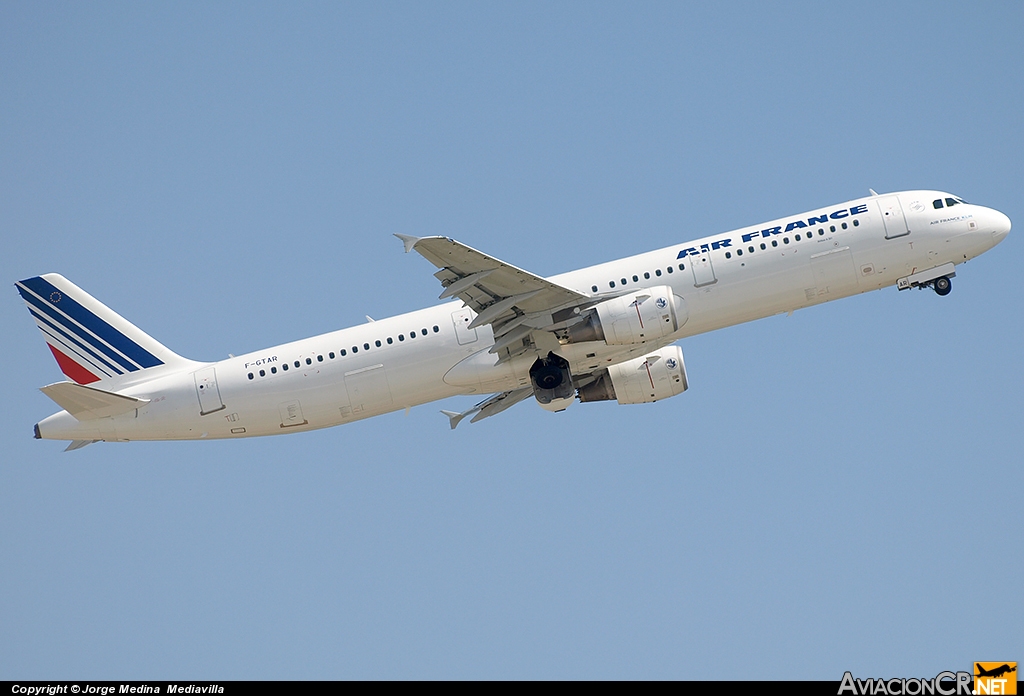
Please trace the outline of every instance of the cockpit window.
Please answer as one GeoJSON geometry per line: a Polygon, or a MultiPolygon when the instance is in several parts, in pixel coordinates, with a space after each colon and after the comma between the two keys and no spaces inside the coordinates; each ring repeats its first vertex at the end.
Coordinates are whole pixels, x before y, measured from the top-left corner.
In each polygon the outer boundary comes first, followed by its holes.
{"type": "Polygon", "coordinates": [[[945,198],[945,203],[947,207],[951,207],[958,204],[959,202],[953,198],[945,198]]]}
{"type": "Polygon", "coordinates": [[[941,198],[933,201],[933,207],[936,209],[940,209],[944,208],[942,199],[941,198]]]}

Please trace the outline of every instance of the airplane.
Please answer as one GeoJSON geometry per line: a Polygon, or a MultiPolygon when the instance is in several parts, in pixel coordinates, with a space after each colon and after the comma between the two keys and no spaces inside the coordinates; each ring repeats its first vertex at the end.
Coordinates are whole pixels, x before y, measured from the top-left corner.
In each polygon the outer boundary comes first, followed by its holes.
{"type": "Polygon", "coordinates": [[[990,677],[997,678],[1002,676],[1005,674],[1016,671],[1016,666],[1011,667],[1009,664],[1004,664],[990,670],[986,670],[976,663],[977,672],[976,677],[990,677]]]}
{"type": "Polygon", "coordinates": [[[550,277],[540,277],[446,237],[398,236],[407,252],[416,252],[437,268],[443,304],[214,362],[199,362],[179,356],[60,275],[46,274],[15,283],[67,380],[40,388],[62,409],[33,426],[36,439],[70,440],[69,451],[100,441],[223,439],[292,433],[334,426],[459,395],[490,395],[463,412],[444,410],[452,430],[467,417],[473,422],[495,415],[532,396],[546,410],[560,412],[575,402],[617,401],[620,405],[655,402],[686,392],[689,382],[679,341],[690,336],[894,285],[900,290],[929,287],[942,296],[949,294],[956,267],[995,246],[1008,235],[1012,224],[1005,214],[944,192],[922,190],[879,194],[870,189],[870,196],[550,277]]]}

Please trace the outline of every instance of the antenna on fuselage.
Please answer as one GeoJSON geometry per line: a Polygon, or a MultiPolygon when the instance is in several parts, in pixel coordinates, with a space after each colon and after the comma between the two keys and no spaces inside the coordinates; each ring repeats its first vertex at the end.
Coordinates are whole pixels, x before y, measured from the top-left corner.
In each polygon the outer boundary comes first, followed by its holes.
{"type": "Polygon", "coordinates": [[[877,197],[879,194],[876,192],[871,188],[869,188],[869,191],[871,195],[877,197]]]}

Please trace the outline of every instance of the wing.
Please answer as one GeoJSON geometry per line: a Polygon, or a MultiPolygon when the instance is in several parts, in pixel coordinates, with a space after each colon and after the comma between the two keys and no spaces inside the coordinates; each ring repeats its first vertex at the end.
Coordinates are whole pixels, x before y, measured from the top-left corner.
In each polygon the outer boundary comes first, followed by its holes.
{"type": "MultiPolygon", "coordinates": [[[[607,294],[587,295],[548,280],[483,253],[447,237],[418,237],[396,234],[403,242],[406,252],[416,251],[440,270],[434,274],[444,288],[438,299],[457,297],[478,314],[468,328],[490,325],[494,335],[494,344],[488,352],[499,355],[499,362],[533,349],[540,355],[559,348],[560,344],[555,332],[583,320],[582,311],[614,295],[607,294]]],[[[465,412],[441,411],[449,417],[452,430],[468,416],[472,423],[497,414],[533,395],[532,385],[492,395],[465,412]]],[[[594,381],[590,374],[573,375],[582,385],[594,381]]]]}
{"type": "Polygon", "coordinates": [[[549,332],[572,323],[578,313],[572,310],[593,304],[594,298],[557,284],[445,237],[418,238],[405,235],[395,235],[403,241],[406,251],[416,251],[439,269],[435,274],[444,288],[438,299],[457,297],[477,313],[469,328],[490,324],[495,335],[495,343],[490,352],[497,353],[507,348],[512,355],[522,352],[523,341],[533,336],[532,342],[544,353],[551,341],[537,340],[536,332],[549,332]]]}
{"type": "Polygon", "coordinates": [[[534,390],[531,386],[496,394],[481,402],[465,412],[455,412],[443,410],[441,412],[449,417],[451,428],[455,429],[461,421],[469,415],[476,414],[469,422],[474,423],[485,418],[498,414],[532,395],[534,390]]]}

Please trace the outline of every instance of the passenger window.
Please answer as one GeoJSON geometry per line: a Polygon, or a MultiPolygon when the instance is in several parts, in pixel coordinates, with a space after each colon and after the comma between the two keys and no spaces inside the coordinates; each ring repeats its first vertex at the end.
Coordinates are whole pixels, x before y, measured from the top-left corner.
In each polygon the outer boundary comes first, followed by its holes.
{"type": "Polygon", "coordinates": [[[615,281],[609,281],[609,286],[610,288],[614,288],[616,286],[615,281]]]}
{"type": "Polygon", "coordinates": [[[382,346],[382,344],[380,340],[376,340],[375,342],[375,346],[378,347],[378,348],[382,346]]]}
{"type": "Polygon", "coordinates": [[[411,339],[415,338],[416,334],[415,330],[411,332],[410,331],[409,338],[411,339]]]}
{"type": "Polygon", "coordinates": [[[800,241],[801,239],[801,235],[797,234],[796,236],[795,234],[795,241],[800,241]]]}
{"type": "Polygon", "coordinates": [[[282,365],[283,372],[284,371],[288,371],[289,367],[289,364],[286,362],[285,361],[282,365]]]}
{"type": "Polygon", "coordinates": [[[644,278],[646,279],[650,279],[650,274],[649,272],[645,272],[644,274],[644,278]]]}
{"type": "Polygon", "coordinates": [[[622,278],[621,281],[621,283],[624,287],[627,283],[627,279],[626,278],[622,278]]]}
{"type": "Polygon", "coordinates": [[[762,250],[766,250],[766,245],[765,243],[761,243],[760,245],[760,249],[762,250]]]}
{"type": "Polygon", "coordinates": [[[312,359],[307,357],[306,359],[306,363],[307,365],[311,365],[312,361],[312,359]]]}
{"type": "Polygon", "coordinates": [[[318,355],[317,357],[317,361],[319,362],[323,362],[323,357],[322,355],[318,355]]]}
{"type": "Polygon", "coordinates": [[[368,351],[370,348],[370,347],[369,343],[364,343],[363,349],[368,351]]]}
{"type": "MultiPolygon", "coordinates": [[[[433,332],[435,333],[439,333],[439,327],[436,325],[434,325],[433,328],[433,332]]],[[[595,292],[596,290],[596,285],[595,287],[595,292]]]]}
{"type": "Polygon", "coordinates": [[[841,226],[843,230],[844,229],[848,229],[848,226],[846,222],[843,222],[841,226]]]}
{"type": "MultiPolygon", "coordinates": [[[[344,357],[345,355],[346,357],[347,353],[346,349],[341,349],[340,351],[340,355],[344,357]]],[[[296,366],[298,366],[298,363],[296,363],[296,366]]]]}
{"type": "Polygon", "coordinates": [[[334,359],[335,358],[335,354],[333,351],[329,353],[329,357],[330,359],[334,359]]]}
{"type": "Polygon", "coordinates": [[[656,269],[655,274],[655,275],[659,277],[663,274],[662,273],[660,269],[656,269]]]}
{"type": "Polygon", "coordinates": [[[748,246],[748,252],[750,253],[754,253],[755,249],[754,246],[750,246],[749,248],[748,246]]]}
{"type": "Polygon", "coordinates": [[[427,336],[428,334],[428,332],[426,328],[422,328],[424,329],[421,329],[421,335],[423,336],[427,336]]]}
{"type": "Polygon", "coordinates": [[[389,345],[393,344],[393,339],[392,337],[388,337],[386,340],[386,341],[389,345]]]}
{"type": "Polygon", "coordinates": [[[743,250],[741,249],[737,249],[736,254],[737,252],[737,256],[742,256],[743,254],[743,250]]]}
{"type": "Polygon", "coordinates": [[[277,373],[277,369],[276,366],[271,368],[271,372],[272,374],[276,374],[277,373]]]}
{"type": "Polygon", "coordinates": [[[249,380],[253,380],[254,378],[254,374],[250,372],[249,374],[248,372],[248,378],[249,380]]]}
{"type": "Polygon", "coordinates": [[[265,371],[261,369],[259,372],[259,373],[261,377],[265,377],[266,375],[265,371]]]}
{"type": "Polygon", "coordinates": [[[352,346],[352,353],[354,354],[358,353],[358,346],[352,346]]]}
{"type": "Polygon", "coordinates": [[[725,258],[727,259],[731,258],[731,252],[728,252],[728,250],[725,254],[725,258]]]}
{"type": "Polygon", "coordinates": [[[666,269],[669,274],[673,273],[673,269],[671,266],[666,269]]]}
{"type": "Polygon", "coordinates": [[[771,243],[773,247],[777,247],[778,245],[778,241],[773,239],[771,243]]]}
{"type": "Polygon", "coordinates": [[[819,227],[818,234],[819,236],[823,236],[824,234],[824,230],[820,228],[819,227]]]}
{"type": "Polygon", "coordinates": [[[678,265],[678,269],[681,271],[684,270],[684,263],[683,265],[682,263],[678,265]]]}
{"type": "Polygon", "coordinates": [[[404,334],[400,334],[397,339],[401,342],[405,340],[404,334]]]}
{"type": "Polygon", "coordinates": [[[789,244],[790,242],[789,238],[787,237],[786,236],[783,240],[784,244],[789,244]]]}
{"type": "Polygon", "coordinates": [[[633,282],[638,282],[639,280],[639,279],[638,275],[633,275],[632,278],[633,282]]]}
{"type": "Polygon", "coordinates": [[[933,207],[936,209],[942,209],[943,207],[943,203],[942,199],[937,199],[933,201],[933,207]]]}
{"type": "Polygon", "coordinates": [[[592,292],[598,292],[598,287],[597,285],[593,285],[592,288],[592,292]]]}
{"type": "Polygon", "coordinates": [[[859,220],[855,219],[854,221],[853,219],[853,226],[855,227],[859,226],[859,220]]]}
{"type": "Polygon", "coordinates": [[[297,359],[294,363],[294,365],[297,369],[298,368],[300,367],[300,363],[297,359]]]}
{"type": "Polygon", "coordinates": [[[834,232],[833,233],[836,231],[836,227],[833,225],[831,226],[830,227],[830,232],[834,232]]]}

